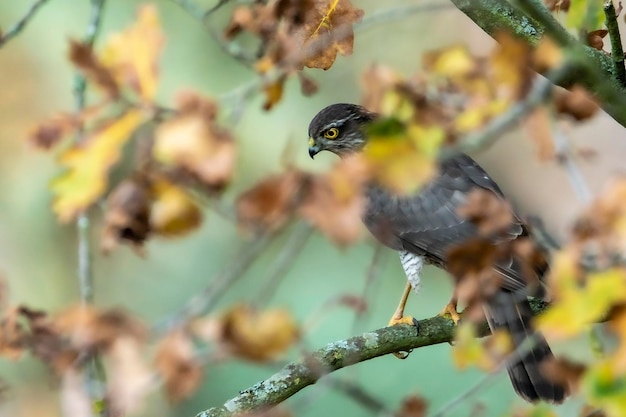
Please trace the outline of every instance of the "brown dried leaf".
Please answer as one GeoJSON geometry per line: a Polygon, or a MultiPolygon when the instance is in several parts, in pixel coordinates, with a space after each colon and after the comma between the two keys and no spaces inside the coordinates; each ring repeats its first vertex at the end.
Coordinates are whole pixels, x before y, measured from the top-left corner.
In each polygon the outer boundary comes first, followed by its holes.
{"type": "Polygon", "coordinates": [[[62,139],[80,126],[80,122],[72,115],[60,115],[60,116],[42,122],[33,129],[29,134],[29,141],[39,148],[46,150],[50,149],[59,143],[62,139]]]}
{"type": "Polygon", "coordinates": [[[200,362],[195,358],[194,353],[193,345],[189,337],[179,330],[177,330],[166,335],[159,343],[157,347],[155,362],[156,368],[163,379],[168,397],[171,401],[176,402],[186,398],[195,392],[201,381],[203,374],[200,362]]]}
{"type": "Polygon", "coordinates": [[[417,395],[411,395],[404,398],[400,409],[396,415],[399,417],[425,417],[428,406],[427,401],[423,398],[417,395]]]}
{"type": "Polygon", "coordinates": [[[299,209],[299,214],[330,239],[339,245],[346,245],[359,239],[363,228],[361,218],[364,201],[362,194],[362,188],[369,177],[367,164],[360,158],[346,158],[334,166],[329,173],[313,177],[307,194],[299,209]]]}
{"type": "Polygon", "coordinates": [[[312,68],[329,69],[335,61],[337,54],[348,55],[352,54],[354,37],[352,25],[360,20],[363,15],[363,11],[354,7],[349,0],[314,0],[314,7],[307,10],[304,24],[292,32],[293,37],[298,40],[298,44],[303,45],[304,56],[302,62],[304,66],[312,68]]]}
{"type": "Polygon", "coordinates": [[[151,208],[151,182],[145,175],[137,175],[134,177],[126,180],[119,184],[111,193],[107,200],[107,210],[105,215],[101,241],[101,248],[106,253],[110,252],[120,243],[130,243],[135,249],[141,249],[144,242],[151,232],[150,222],[151,208]]]}
{"type": "Polygon", "coordinates": [[[164,236],[180,236],[198,228],[202,221],[202,213],[199,207],[185,191],[174,184],[164,179],[157,179],[152,184],[152,190],[153,204],[150,213],[150,228],[155,233],[164,236]]]}
{"type": "Polygon", "coordinates": [[[312,78],[305,76],[302,72],[298,72],[298,77],[301,87],[301,91],[304,96],[308,97],[314,94],[318,91],[318,87],[316,82],[312,78]]]}
{"type": "Polygon", "coordinates": [[[576,84],[571,90],[558,90],[554,97],[554,103],[558,113],[571,116],[577,121],[581,121],[590,118],[597,113],[599,107],[596,101],[590,93],[584,88],[576,84]]]}
{"type": "Polygon", "coordinates": [[[107,366],[108,393],[107,398],[114,415],[125,415],[137,413],[143,405],[145,398],[150,391],[153,384],[153,374],[144,361],[145,354],[142,350],[140,344],[136,338],[130,335],[121,335],[112,341],[107,351],[107,366]]]}
{"type": "Polygon", "coordinates": [[[466,218],[477,226],[480,233],[485,236],[500,232],[505,232],[511,226],[515,219],[512,209],[509,203],[492,192],[484,189],[476,188],[468,193],[465,203],[458,208],[457,213],[460,217],[466,218]]]}
{"type": "Polygon", "coordinates": [[[270,309],[263,311],[259,311],[248,305],[241,304],[234,307],[223,316],[223,342],[234,354],[246,359],[262,362],[274,359],[295,343],[299,337],[299,331],[293,318],[289,312],[283,309],[270,309]]]}
{"type": "Polygon", "coordinates": [[[569,10],[571,1],[569,0],[544,0],[544,3],[549,10],[552,11],[562,12],[566,12],[569,10]]]}
{"type": "Polygon", "coordinates": [[[604,29],[601,29],[592,31],[587,34],[587,41],[588,45],[595,49],[603,51],[604,45],[603,38],[608,34],[608,30],[604,29]]]}
{"type": "Polygon", "coordinates": [[[179,98],[180,114],[160,125],[155,132],[155,141],[153,149],[153,153],[156,159],[165,165],[182,169],[192,174],[213,190],[219,191],[225,187],[232,177],[235,160],[235,143],[229,132],[216,124],[216,107],[213,102],[192,94],[188,94],[179,98]]]}
{"type": "Polygon", "coordinates": [[[586,369],[584,364],[574,362],[561,356],[560,358],[553,358],[548,361],[544,361],[541,365],[541,371],[543,375],[554,383],[564,386],[568,386],[577,391],[581,379],[586,369]]]}
{"type": "Polygon", "coordinates": [[[108,98],[114,100],[119,97],[119,87],[112,73],[94,54],[90,46],[77,41],[71,40],[70,45],[69,57],[71,62],[81,71],[85,78],[93,83],[103,91],[108,98]]]}
{"type": "Polygon", "coordinates": [[[545,107],[538,107],[533,111],[524,119],[523,123],[529,136],[534,142],[539,160],[546,161],[554,158],[556,153],[549,114],[545,107]]]}
{"type": "Polygon", "coordinates": [[[8,311],[4,316],[0,322],[0,356],[8,359],[15,360],[19,359],[27,346],[27,333],[19,320],[21,316],[19,308],[15,308],[8,311]]]}
{"type": "Polygon", "coordinates": [[[303,193],[307,188],[310,179],[309,175],[295,169],[289,169],[285,173],[269,177],[257,183],[250,189],[239,195],[236,204],[237,216],[239,225],[245,229],[257,231],[274,231],[282,227],[293,215],[302,198],[303,193]]]}
{"type": "Polygon", "coordinates": [[[142,340],[146,337],[146,330],[143,324],[126,312],[114,309],[102,311],[90,306],[76,306],[68,309],[56,316],[53,322],[54,329],[60,334],[65,335],[73,346],[81,350],[90,350],[98,348],[109,349],[118,339],[123,338],[142,340]]]}
{"type": "Polygon", "coordinates": [[[532,60],[533,68],[536,71],[540,73],[544,73],[561,65],[563,61],[563,53],[560,47],[548,37],[543,37],[534,51],[532,60]]]}

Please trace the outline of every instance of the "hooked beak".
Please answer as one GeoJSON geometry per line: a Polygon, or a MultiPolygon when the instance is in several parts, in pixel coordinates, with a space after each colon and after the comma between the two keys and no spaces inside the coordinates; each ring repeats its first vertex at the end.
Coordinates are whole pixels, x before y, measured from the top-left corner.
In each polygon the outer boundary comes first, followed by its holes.
{"type": "Polygon", "coordinates": [[[310,158],[314,160],[314,156],[321,151],[320,147],[316,144],[314,139],[313,138],[309,138],[309,143],[308,141],[309,146],[308,150],[310,158]]]}

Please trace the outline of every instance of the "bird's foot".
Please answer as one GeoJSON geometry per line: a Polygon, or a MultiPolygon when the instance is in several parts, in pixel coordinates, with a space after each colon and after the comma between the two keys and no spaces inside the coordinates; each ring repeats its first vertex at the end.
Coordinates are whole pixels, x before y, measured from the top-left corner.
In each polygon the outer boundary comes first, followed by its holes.
{"type": "MultiPolygon", "coordinates": [[[[399,316],[395,315],[389,320],[388,327],[404,324],[407,324],[415,327],[419,334],[419,322],[414,317],[410,316],[399,316]]],[[[412,351],[401,351],[399,352],[394,352],[393,354],[396,358],[401,359],[406,359],[412,351]]]]}
{"type": "Polygon", "coordinates": [[[450,318],[454,323],[456,326],[458,323],[461,319],[461,315],[458,313],[457,308],[457,304],[454,302],[449,302],[439,314],[441,316],[446,318],[450,318]]]}

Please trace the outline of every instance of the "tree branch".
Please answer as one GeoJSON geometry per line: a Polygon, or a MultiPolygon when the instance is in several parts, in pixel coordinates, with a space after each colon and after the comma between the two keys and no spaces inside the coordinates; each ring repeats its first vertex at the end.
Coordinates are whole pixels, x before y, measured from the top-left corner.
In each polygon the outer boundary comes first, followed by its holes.
{"type": "Polygon", "coordinates": [[[607,0],[604,5],[604,11],[606,19],[606,24],[611,42],[611,48],[612,50],[611,55],[617,80],[622,86],[626,86],[626,68],[624,64],[624,53],[622,47],[621,40],[615,7],[614,6],[612,0],[607,0]]]}
{"type": "MultiPolygon", "coordinates": [[[[451,342],[454,338],[455,326],[452,320],[438,316],[419,321],[418,332],[413,326],[403,325],[382,328],[348,339],[334,342],[304,358],[286,365],[283,369],[267,379],[241,391],[239,395],[229,400],[221,406],[208,409],[199,413],[196,417],[228,417],[258,411],[277,405],[309,385],[315,384],[321,377],[339,369],[398,351],[406,351],[436,344],[451,342]]],[[[548,304],[542,301],[531,299],[531,306],[534,314],[539,314],[547,308],[548,304]]],[[[490,332],[485,324],[479,328],[479,336],[487,336],[490,332]]]]}

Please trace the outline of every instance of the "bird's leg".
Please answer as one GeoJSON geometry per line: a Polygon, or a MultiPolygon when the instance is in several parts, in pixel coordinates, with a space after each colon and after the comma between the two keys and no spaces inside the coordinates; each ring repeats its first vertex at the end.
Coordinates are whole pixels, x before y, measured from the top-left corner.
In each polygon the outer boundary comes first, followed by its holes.
{"type": "MultiPolygon", "coordinates": [[[[412,288],[411,284],[407,282],[399,303],[396,309],[389,322],[388,326],[393,326],[401,324],[408,324],[414,326],[418,329],[418,322],[414,317],[410,316],[404,316],[404,311],[407,300],[412,288]]],[[[400,359],[406,359],[409,355],[411,351],[402,351],[400,352],[394,352],[393,355],[400,359]]]]}
{"type": "Polygon", "coordinates": [[[456,288],[450,300],[439,314],[440,316],[447,317],[451,318],[455,325],[461,320],[461,316],[457,310],[457,301],[456,288]]]}
{"type": "Polygon", "coordinates": [[[400,324],[407,324],[414,325],[414,318],[410,316],[404,317],[404,311],[407,300],[412,288],[409,282],[407,282],[400,300],[398,305],[389,322],[388,326],[392,326],[400,324]]]}

